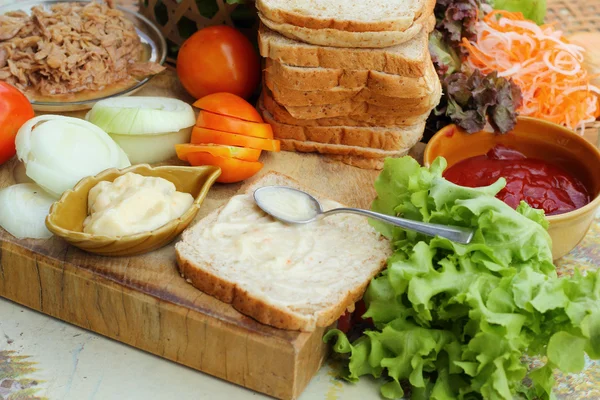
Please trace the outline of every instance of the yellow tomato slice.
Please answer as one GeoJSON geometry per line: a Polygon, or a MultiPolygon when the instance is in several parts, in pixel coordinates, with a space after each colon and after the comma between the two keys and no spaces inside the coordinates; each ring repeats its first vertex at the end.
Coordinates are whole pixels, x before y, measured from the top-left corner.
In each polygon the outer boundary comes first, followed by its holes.
{"type": "Polygon", "coordinates": [[[261,150],[240,147],[209,144],[204,145],[190,144],[179,144],[175,146],[178,158],[184,161],[188,161],[189,154],[201,152],[212,154],[214,156],[234,158],[249,161],[258,161],[261,153],[261,150]]]}
{"type": "Polygon", "coordinates": [[[197,166],[208,165],[221,167],[221,174],[217,180],[217,182],[224,183],[235,183],[249,178],[253,176],[262,169],[263,164],[259,162],[253,162],[241,160],[235,158],[221,157],[212,155],[212,154],[200,152],[197,152],[188,154],[188,160],[192,166],[197,166]]]}
{"type": "Polygon", "coordinates": [[[215,144],[244,147],[252,149],[257,149],[276,152],[280,151],[280,142],[277,140],[265,139],[235,134],[198,127],[194,127],[192,132],[191,143],[196,144],[215,144]]]}

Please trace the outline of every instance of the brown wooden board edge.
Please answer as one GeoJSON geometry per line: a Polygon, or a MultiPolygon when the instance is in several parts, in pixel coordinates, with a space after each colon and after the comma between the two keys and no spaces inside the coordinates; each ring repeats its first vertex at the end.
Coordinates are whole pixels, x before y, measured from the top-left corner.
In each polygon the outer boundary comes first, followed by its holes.
{"type": "MultiPolygon", "coordinates": [[[[327,355],[327,347],[322,343],[323,329],[317,331],[298,347],[291,343],[250,333],[240,334],[240,328],[200,312],[168,302],[119,284],[109,279],[67,262],[61,262],[40,254],[30,254],[27,249],[13,243],[1,241],[0,254],[0,296],[45,314],[175,362],[256,391],[284,400],[297,398],[321,366],[327,355]]],[[[199,297],[206,295],[199,291],[199,297]]]]}

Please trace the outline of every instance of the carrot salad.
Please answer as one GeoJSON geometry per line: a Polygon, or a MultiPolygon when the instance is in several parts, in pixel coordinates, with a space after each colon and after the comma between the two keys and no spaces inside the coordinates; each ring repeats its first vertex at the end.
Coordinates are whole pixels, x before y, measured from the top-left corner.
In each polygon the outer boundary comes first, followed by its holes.
{"type": "Polygon", "coordinates": [[[544,119],[570,128],[583,130],[585,124],[596,120],[600,113],[600,106],[597,94],[600,94],[600,88],[590,84],[590,75],[583,65],[584,59],[584,49],[568,42],[563,36],[562,32],[549,25],[538,26],[534,22],[527,20],[519,13],[496,10],[486,15],[484,19],[478,22],[476,42],[463,39],[462,45],[470,52],[465,64],[474,69],[479,69],[486,74],[496,70],[501,77],[512,78],[522,91],[523,103],[519,114],[544,119]]]}

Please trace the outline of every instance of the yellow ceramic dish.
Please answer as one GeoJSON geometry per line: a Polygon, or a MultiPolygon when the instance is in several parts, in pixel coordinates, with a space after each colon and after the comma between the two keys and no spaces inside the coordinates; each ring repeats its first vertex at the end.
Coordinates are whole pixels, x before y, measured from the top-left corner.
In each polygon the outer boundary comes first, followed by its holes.
{"type": "Polygon", "coordinates": [[[465,159],[484,154],[497,144],[502,144],[513,148],[532,158],[541,159],[560,166],[582,181],[592,195],[592,201],[582,208],[566,213],[546,217],[550,223],[549,232],[553,242],[553,257],[557,259],[565,255],[578,245],[585,236],[595,216],[596,211],[600,205],[600,151],[585,139],[567,128],[542,120],[520,116],[515,129],[504,135],[495,135],[488,132],[480,132],[469,135],[454,125],[446,127],[434,135],[425,149],[424,162],[428,167],[439,156],[446,158],[449,167],[465,159]]]}
{"type": "Polygon", "coordinates": [[[122,170],[112,169],[106,170],[95,176],[83,179],[71,190],[66,191],[57,202],[53,204],[46,219],[46,226],[51,232],[65,240],[70,244],[88,252],[106,256],[130,256],[149,252],[157,249],[169,243],[191,223],[197,214],[208,192],[220,174],[220,168],[211,166],[192,167],[178,166],[170,166],[152,167],[146,164],[132,166],[122,170]],[[110,237],[90,234],[82,232],[84,220],[87,216],[88,196],[89,191],[100,181],[112,181],[128,172],[132,172],[144,176],[165,178],[176,186],[177,191],[190,193],[195,199],[191,207],[180,217],[153,231],[119,237],[110,237]]]}

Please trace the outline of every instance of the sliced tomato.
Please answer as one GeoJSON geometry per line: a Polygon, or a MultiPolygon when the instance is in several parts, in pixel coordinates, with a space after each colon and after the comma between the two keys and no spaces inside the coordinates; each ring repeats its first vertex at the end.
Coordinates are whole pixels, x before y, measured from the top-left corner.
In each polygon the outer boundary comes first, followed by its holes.
{"type": "Polygon", "coordinates": [[[271,125],[264,123],[251,122],[206,111],[201,110],[197,118],[196,126],[215,130],[255,137],[269,139],[273,139],[273,131],[271,125]]]}
{"type": "Polygon", "coordinates": [[[205,152],[213,155],[214,156],[234,158],[249,161],[258,161],[261,153],[261,150],[240,147],[219,145],[209,144],[205,145],[185,144],[177,144],[175,147],[178,158],[184,161],[188,161],[188,155],[192,153],[205,152]]]}
{"type": "Polygon", "coordinates": [[[257,149],[276,152],[280,151],[280,142],[277,140],[257,138],[249,136],[235,134],[198,127],[195,126],[192,131],[191,143],[196,144],[218,144],[222,145],[246,147],[252,149],[257,149]]]}
{"type": "Polygon", "coordinates": [[[352,326],[352,314],[347,311],[338,319],[337,324],[337,329],[338,329],[344,333],[348,333],[350,330],[352,326]]]}
{"type": "Polygon", "coordinates": [[[248,102],[239,96],[229,93],[222,92],[220,93],[216,93],[205,96],[193,103],[193,106],[204,110],[218,114],[248,121],[262,123],[264,122],[261,116],[255,108],[248,102]]]}
{"type": "Polygon", "coordinates": [[[235,183],[250,178],[262,169],[263,164],[257,161],[253,162],[241,160],[235,158],[221,157],[207,153],[198,152],[188,154],[188,160],[191,165],[196,166],[208,165],[221,167],[221,174],[217,180],[217,182],[224,183],[235,183]]]}

